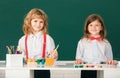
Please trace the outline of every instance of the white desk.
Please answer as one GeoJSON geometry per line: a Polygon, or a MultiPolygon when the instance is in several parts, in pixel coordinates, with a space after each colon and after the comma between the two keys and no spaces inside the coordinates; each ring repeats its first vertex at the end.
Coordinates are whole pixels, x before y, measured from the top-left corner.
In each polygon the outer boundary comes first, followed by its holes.
{"type": "Polygon", "coordinates": [[[101,68],[74,68],[73,63],[73,61],[57,61],[55,66],[51,67],[47,67],[41,68],[43,67],[30,66],[26,66],[26,65],[23,67],[6,67],[4,62],[4,64],[2,63],[0,63],[0,70],[5,70],[5,78],[34,78],[34,70],[50,70],[51,72],[51,78],[80,78],[80,74],[81,70],[97,70],[97,74],[98,72],[97,77],[100,78],[120,78],[120,67],[113,65],[103,65],[103,67],[101,68]]]}

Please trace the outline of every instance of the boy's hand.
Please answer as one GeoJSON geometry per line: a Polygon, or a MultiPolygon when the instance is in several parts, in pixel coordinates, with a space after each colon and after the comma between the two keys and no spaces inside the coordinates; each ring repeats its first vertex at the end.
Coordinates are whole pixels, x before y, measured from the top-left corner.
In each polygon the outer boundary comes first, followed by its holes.
{"type": "Polygon", "coordinates": [[[54,59],[58,58],[58,54],[57,50],[53,50],[52,49],[51,54],[54,59]]]}

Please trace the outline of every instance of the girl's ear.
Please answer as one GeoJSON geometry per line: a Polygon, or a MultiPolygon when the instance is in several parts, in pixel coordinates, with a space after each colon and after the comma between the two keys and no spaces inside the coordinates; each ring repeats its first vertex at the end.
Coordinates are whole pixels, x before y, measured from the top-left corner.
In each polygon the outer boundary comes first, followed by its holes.
{"type": "Polygon", "coordinates": [[[103,26],[101,26],[101,32],[103,30],[103,26]]]}

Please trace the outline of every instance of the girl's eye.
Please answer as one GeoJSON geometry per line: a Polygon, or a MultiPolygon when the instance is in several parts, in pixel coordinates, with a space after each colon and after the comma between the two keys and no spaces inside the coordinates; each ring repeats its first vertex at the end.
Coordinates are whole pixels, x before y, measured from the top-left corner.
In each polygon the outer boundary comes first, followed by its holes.
{"type": "Polygon", "coordinates": [[[92,26],[92,24],[88,25],[91,26],[92,26]]]}
{"type": "Polygon", "coordinates": [[[96,26],[101,26],[97,24],[96,26]]]}

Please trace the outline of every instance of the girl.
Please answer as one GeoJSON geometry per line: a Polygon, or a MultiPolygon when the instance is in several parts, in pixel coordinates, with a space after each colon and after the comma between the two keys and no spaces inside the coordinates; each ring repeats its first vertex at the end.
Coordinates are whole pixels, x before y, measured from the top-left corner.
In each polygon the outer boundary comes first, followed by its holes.
{"type": "MultiPolygon", "coordinates": [[[[21,47],[22,51],[23,52],[25,56],[25,60],[27,61],[28,59],[32,59],[36,60],[39,59],[44,58],[48,55],[46,54],[52,54],[54,57],[55,60],[58,56],[57,51],[52,50],[56,47],[55,46],[54,41],[50,35],[48,35],[47,29],[48,27],[47,16],[44,11],[43,11],[40,9],[35,8],[31,10],[26,16],[24,20],[23,29],[23,31],[25,35],[20,38],[18,45],[19,46],[21,47]]],[[[50,78],[50,72],[49,70],[45,70],[39,71],[36,70],[34,74],[35,74],[35,78],[50,78]]]]}
{"type": "MultiPolygon", "coordinates": [[[[110,64],[114,64],[116,63],[112,60],[113,58],[112,49],[110,44],[108,40],[104,37],[106,36],[106,31],[102,17],[96,14],[93,14],[89,16],[86,20],[84,28],[84,35],[82,39],[80,39],[80,41],[78,43],[76,55],[76,59],[75,63],[78,64],[86,63],[91,64],[98,64],[103,63],[110,64]]],[[[86,71],[87,75],[85,75],[82,74],[82,78],[90,78],[90,74],[89,76],[88,74],[93,72],[87,73],[86,71]]],[[[97,78],[96,77],[96,70],[95,73],[94,71],[92,77],[92,78],[97,78]],[[93,76],[95,76],[95,77],[93,77],[93,76]]],[[[82,71],[82,73],[85,73],[85,72],[82,71]]]]}

